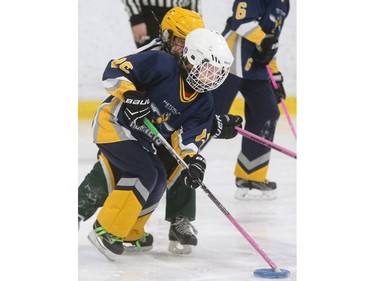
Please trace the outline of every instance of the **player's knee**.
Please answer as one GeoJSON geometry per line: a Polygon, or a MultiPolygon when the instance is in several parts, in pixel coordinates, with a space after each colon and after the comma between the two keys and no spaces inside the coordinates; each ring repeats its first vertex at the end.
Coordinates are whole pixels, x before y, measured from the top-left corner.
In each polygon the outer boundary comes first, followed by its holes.
{"type": "Polygon", "coordinates": [[[156,185],[157,184],[158,176],[158,170],[154,168],[152,168],[144,175],[139,177],[140,180],[145,187],[150,191],[152,191],[156,185]]]}

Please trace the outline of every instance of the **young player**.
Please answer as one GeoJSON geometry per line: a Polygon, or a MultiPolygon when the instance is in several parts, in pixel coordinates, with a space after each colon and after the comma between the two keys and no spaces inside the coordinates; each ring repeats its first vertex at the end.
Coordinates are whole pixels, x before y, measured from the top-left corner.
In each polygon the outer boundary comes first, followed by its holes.
{"type": "Polygon", "coordinates": [[[110,96],[99,106],[93,121],[93,133],[94,141],[107,160],[119,170],[121,174],[115,188],[107,197],[89,235],[89,239],[108,259],[113,259],[124,251],[123,239],[128,240],[132,228],[138,224],[144,225],[157,206],[166,188],[167,175],[164,166],[156,154],[154,137],[143,121],[144,117],[150,119],[165,138],[171,138],[173,147],[189,165],[189,169],[181,171],[181,176],[186,187],[196,189],[199,185],[196,180],[203,180],[206,165],[203,157],[197,153],[200,147],[208,140],[214,117],[212,96],[210,92],[220,86],[227,77],[233,58],[224,38],[217,32],[208,29],[198,28],[187,34],[183,54],[177,57],[161,51],[143,52],[112,60],[108,64],[103,75],[103,85],[110,96]]]}
{"type": "MultiPolygon", "coordinates": [[[[285,98],[285,93],[282,83],[282,76],[277,67],[275,57],[278,47],[278,40],[286,17],[289,11],[289,0],[235,0],[233,6],[233,15],[228,19],[225,29],[222,33],[234,55],[235,59],[230,71],[228,78],[221,87],[216,90],[214,96],[216,114],[224,114],[228,112],[233,101],[239,91],[245,99],[245,129],[268,140],[273,141],[276,126],[280,113],[278,107],[279,98],[285,98]],[[274,93],[266,68],[269,63],[279,85],[280,92],[274,93]]],[[[243,137],[241,151],[237,159],[235,170],[235,181],[237,188],[235,197],[239,199],[245,199],[253,198],[252,189],[263,191],[263,198],[274,198],[275,194],[273,194],[277,187],[276,182],[267,181],[267,174],[270,158],[271,149],[243,137]]]]}
{"type": "MultiPolygon", "coordinates": [[[[195,189],[187,189],[175,172],[177,166],[177,162],[163,146],[157,147],[158,154],[166,169],[169,180],[168,182],[166,212],[166,220],[171,222],[169,236],[170,242],[169,251],[173,253],[183,254],[187,254],[191,252],[193,246],[197,246],[197,238],[194,233],[195,228],[190,222],[195,220],[195,189]]],[[[108,195],[114,188],[115,184],[120,178],[118,169],[109,163],[101,152],[98,157],[98,161],[87,175],[80,185],[78,191],[78,205],[79,221],[88,219],[102,206],[104,201],[108,195]]],[[[156,39],[136,52],[141,52],[153,50],[163,50],[177,56],[181,55],[186,35],[196,28],[204,27],[203,20],[200,15],[192,11],[178,7],[170,10],[165,16],[161,24],[161,39],[156,39]]],[[[240,116],[226,115],[215,117],[211,134],[215,138],[233,138],[238,133],[234,130],[234,126],[241,126],[242,120],[240,116]]],[[[125,250],[129,251],[136,250],[142,251],[151,249],[153,242],[153,236],[145,232],[142,224],[130,230],[132,235],[128,235],[128,240],[124,241],[125,250]]]]}

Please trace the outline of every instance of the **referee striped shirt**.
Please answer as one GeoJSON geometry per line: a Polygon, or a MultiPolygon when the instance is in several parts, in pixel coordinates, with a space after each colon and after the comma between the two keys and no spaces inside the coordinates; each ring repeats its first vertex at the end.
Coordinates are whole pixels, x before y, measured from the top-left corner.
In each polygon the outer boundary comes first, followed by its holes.
{"type": "Polygon", "coordinates": [[[132,25],[138,24],[140,19],[142,18],[142,8],[147,7],[151,7],[170,8],[178,6],[192,10],[197,12],[201,14],[201,6],[200,0],[120,0],[125,4],[125,9],[129,16],[131,24],[132,25]]]}

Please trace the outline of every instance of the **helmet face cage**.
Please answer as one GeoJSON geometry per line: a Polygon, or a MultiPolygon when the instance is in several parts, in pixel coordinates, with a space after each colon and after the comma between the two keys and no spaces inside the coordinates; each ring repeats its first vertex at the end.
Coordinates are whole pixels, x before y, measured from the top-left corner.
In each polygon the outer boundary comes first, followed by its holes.
{"type": "Polygon", "coordinates": [[[200,93],[205,93],[203,92],[211,91],[217,88],[224,82],[227,77],[229,73],[229,68],[220,67],[212,65],[208,60],[204,60],[198,64],[193,66],[184,59],[184,66],[188,74],[186,81],[194,90],[200,93]]]}
{"type": "Polygon", "coordinates": [[[182,54],[184,47],[185,43],[185,39],[180,38],[172,35],[171,38],[169,45],[170,46],[170,50],[169,50],[172,55],[176,55],[179,56],[182,54]]]}
{"type": "Polygon", "coordinates": [[[179,37],[174,35],[172,30],[168,29],[169,30],[164,30],[162,34],[162,41],[166,50],[166,51],[175,56],[180,56],[182,53],[184,47],[185,41],[185,39],[179,37]]]}

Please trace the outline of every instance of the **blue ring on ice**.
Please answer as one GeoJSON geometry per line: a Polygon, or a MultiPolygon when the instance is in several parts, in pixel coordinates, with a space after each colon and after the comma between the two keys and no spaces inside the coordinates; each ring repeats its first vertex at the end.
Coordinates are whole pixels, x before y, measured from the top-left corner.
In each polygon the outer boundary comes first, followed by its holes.
{"type": "Polygon", "coordinates": [[[289,271],[284,269],[280,269],[280,272],[277,272],[272,269],[256,269],[254,272],[254,276],[263,278],[274,279],[278,279],[287,278],[290,274],[290,272],[289,271]]]}

